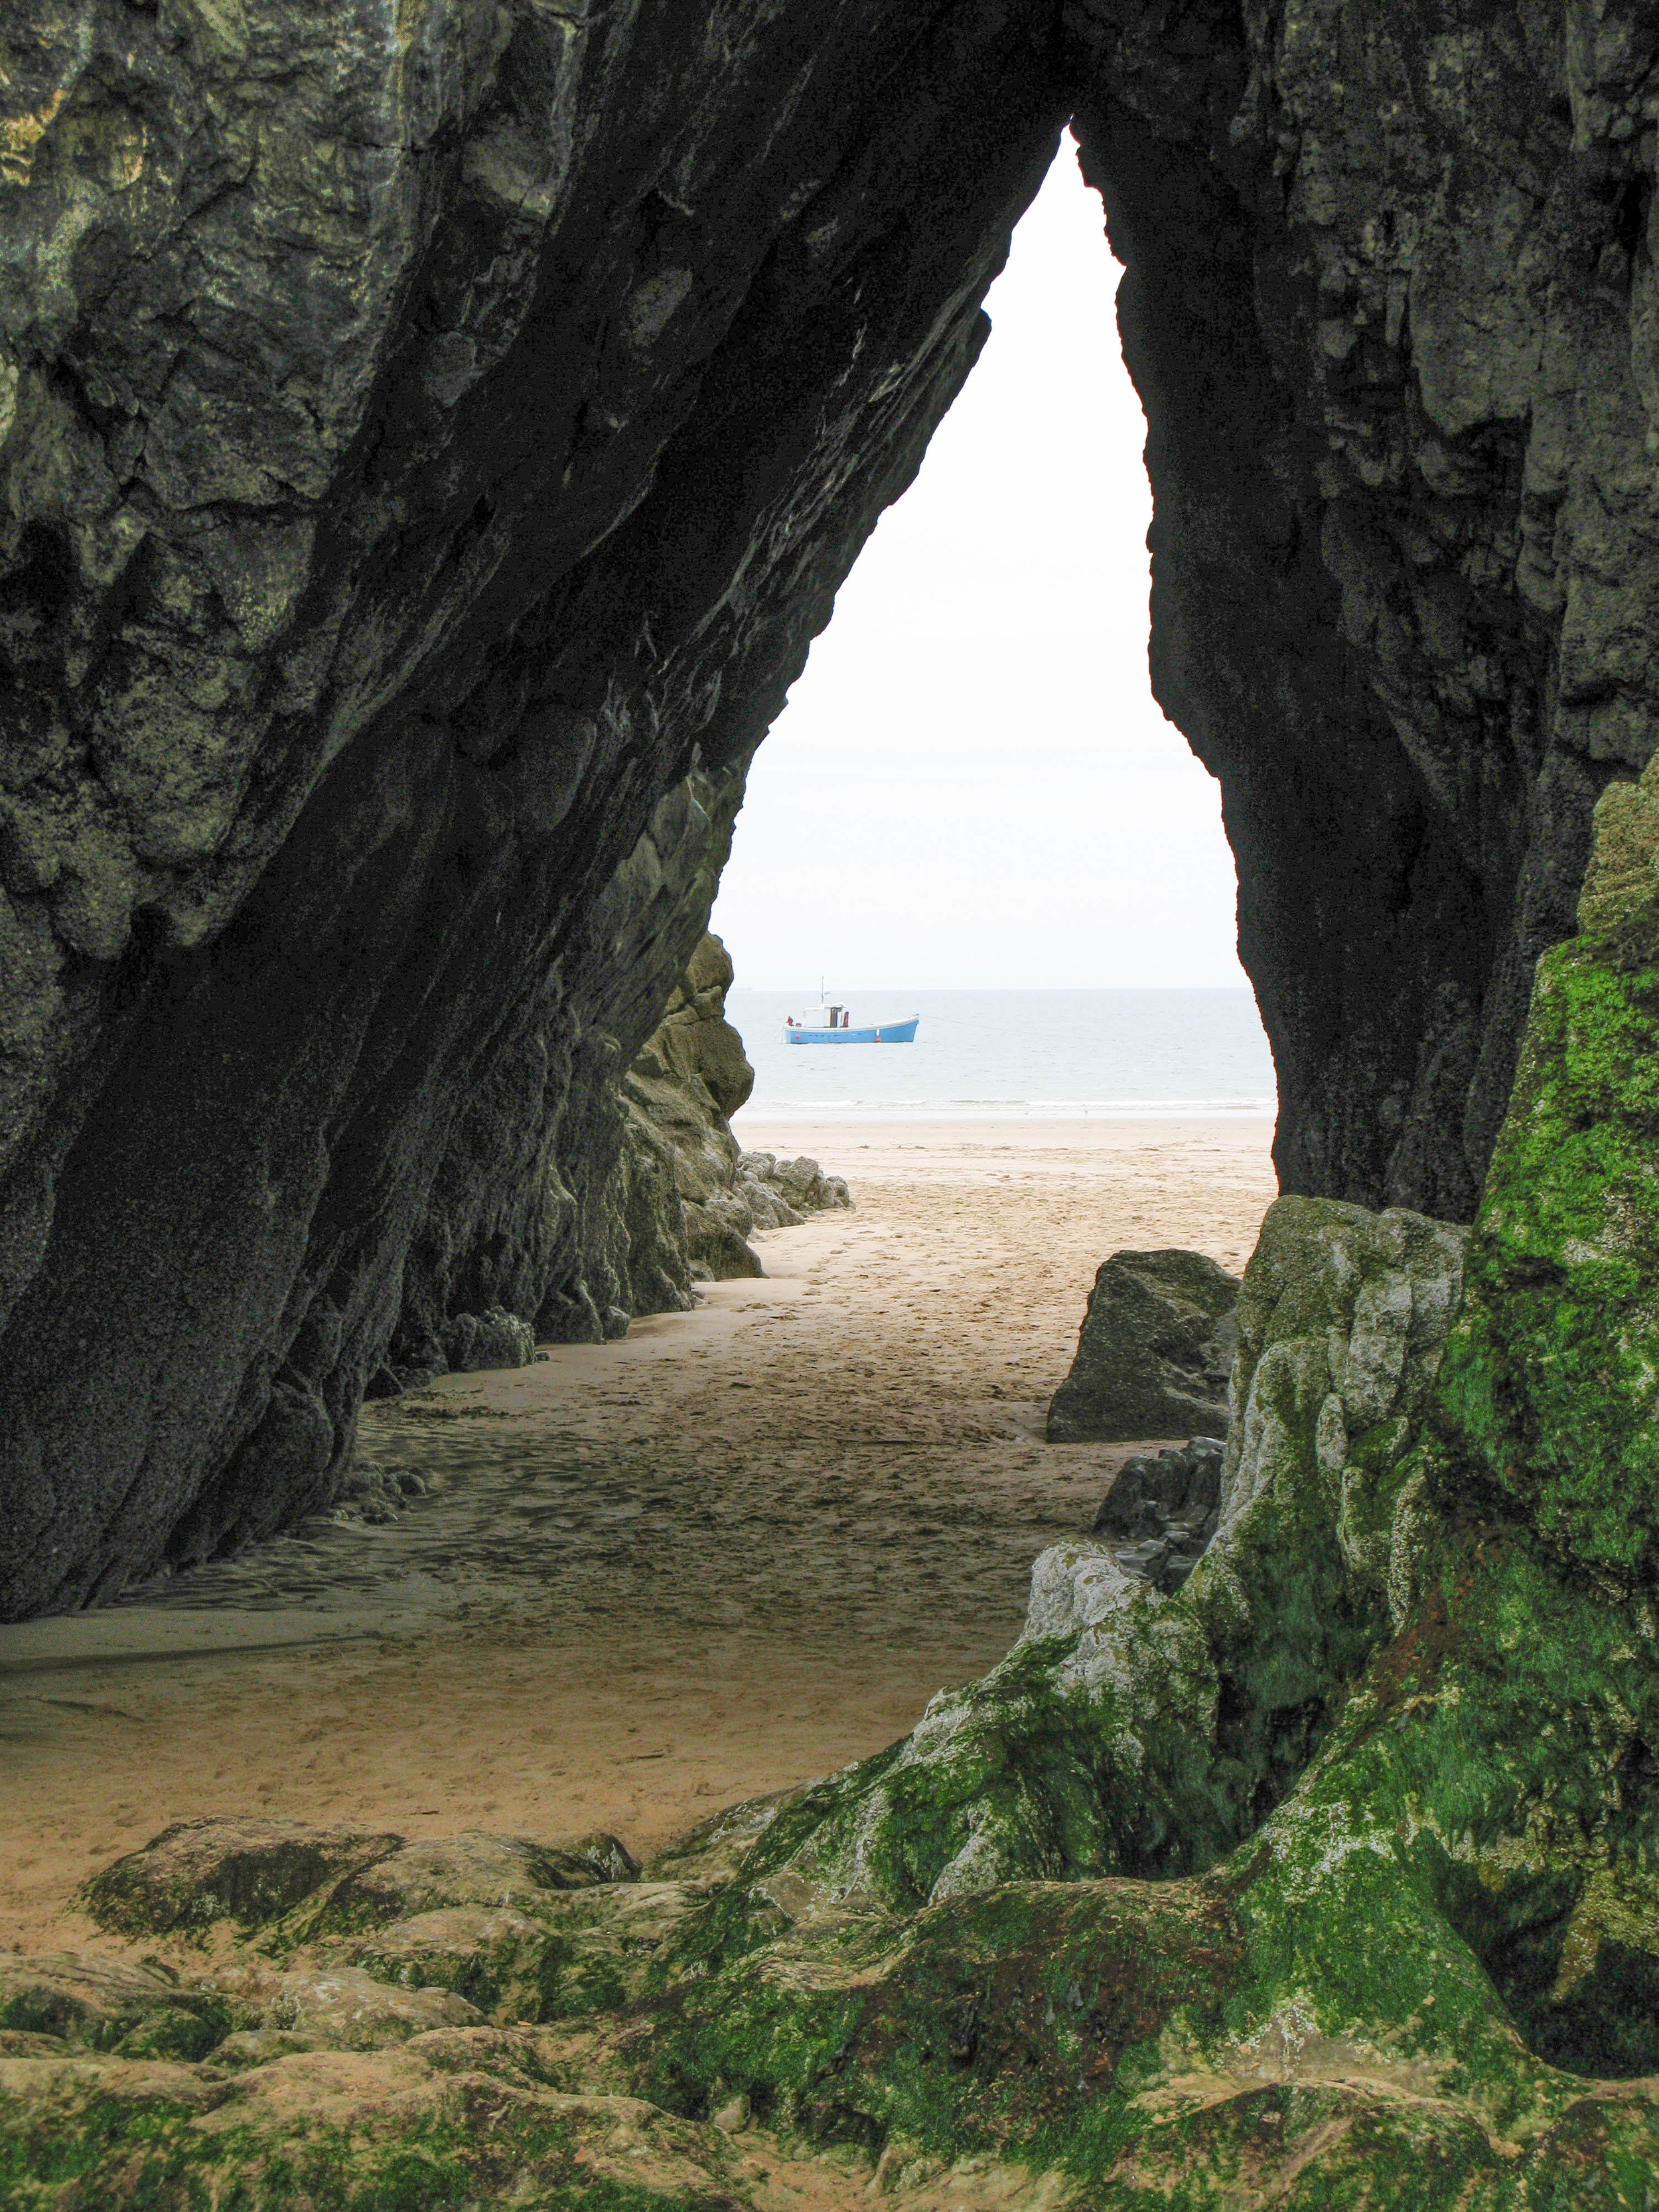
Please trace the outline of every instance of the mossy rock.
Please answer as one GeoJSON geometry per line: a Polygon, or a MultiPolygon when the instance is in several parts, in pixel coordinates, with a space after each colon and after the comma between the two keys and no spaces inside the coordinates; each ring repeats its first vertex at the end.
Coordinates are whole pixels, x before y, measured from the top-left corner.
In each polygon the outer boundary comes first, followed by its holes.
{"type": "Polygon", "coordinates": [[[727,1954],[811,1908],[789,1902],[787,1880],[843,1911],[905,1911],[1018,1878],[1169,1877],[1201,1871],[1231,1850],[1291,1789],[1413,1589],[1425,1540],[1413,1505],[1421,1471],[1413,1453],[1461,1285],[1464,1231],[1409,1213],[1289,1197],[1271,1208],[1237,1303],[1238,1344],[1231,1388],[1240,1412],[1227,1447],[1218,1530],[1188,1583],[1171,1595],[1125,1572],[1109,1544],[1081,1538],[1052,1547],[1036,1562],[1026,1629],[1013,1653],[980,1682],[936,1698],[909,1739],[782,1808],[759,1838],[742,1885],[689,1940],[727,1954]]]}
{"type": "Polygon", "coordinates": [[[538,1917],[513,1909],[460,1906],[418,1914],[323,1946],[318,1955],[322,1966],[347,1965],[403,1988],[451,1990],[500,2022],[539,2022],[581,2018],[635,2002],[653,1984],[657,1961],[703,1893],[684,1883],[641,1882],[595,1888],[544,1899],[538,1917]]]}
{"type": "Polygon", "coordinates": [[[154,1966],[80,1952],[0,1958],[0,2032],[32,2039],[47,2039],[66,2048],[118,2054],[125,2057],[200,2059],[234,2028],[249,2024],[252,2016],[222,1996],[185,1984],[154,1966]]]}
{"type": "Polygon", "coordinates": [[[482,2034],[458,2042],[435,2035],[398,2052],[295,2054],[243,2075],[214,2078],[196,2069],[88,2063],[75,2069],[34,2061],[0,2061],[0,2201],[21,2212],[99,2212],[120,2204],[182,2212],[216,2204],[244,2212],[437,2212],[437,2208],[512,2203],[559,2212],[732,2212],[728,2141],[716,2130],[681,2120],[634,2099],[569,2094],[547,2084],[533,2040],[482,2034]]]}
{"type": "Polygon", "coordinates": [[[733,1890],[703,1908],[718,1941],[659,2004],[639,2079],[650,2095],[692,2113],[738,2090],[770,2125],[878,2148],[890,2138],[939,2158],[980,2148],[1067,2176],[1099,2203],[1433,2205],[1617,2204],[1632,2173],[1659,2189],[1659,2108],[1650,2075],[1659,2027],[1644,1978],[1659,1956],[1650,1804],[1631,1784],[1628,1745],[1659,1719],[1653,1662],[1618,1610],[1562,1584],[1547,1556],[1511,1536],[1462,1529],[1442,1536],[1416,1619],[1362,1673],[1319,1753],[1263,1826],[1200,1877],[1011,1884],[907,1913],[848,1897],[835,1911],[802,1885],[795,1917],[769,1931],[762,1902],[781,1890],[758,1844],[733,1890]],[[1606,1816],[1621,1793],[1623,1829],[1606,1816]]]}
{"type": "Polygon", "coordinates": [[[467,1832],[410,1842],[398,1834],[290,1821],[232,1818],[180,1823],[88,1881],[80,1893],[88,1912],[107,1931],[124,1936],[201,1938],[217,1923],[227,1922],[245,1933],[258,1931],[279,1953],[320,1935],[345,1933],[444,1907],[476,1905],[534,1911],[563,1893],[637,1880],[639,1867],[619,1839],[600,1832],[566,1839],[543,1840],[467,1832]]]}
{"type": "Polygon", "coordinates": [[[397,1850],[405,1840],[398,1834],[289,1820],[252,1819],[210,1819],[178,1824],[88,1880],[81,1893],[87,1911],[102,1929],[125,1936],[201,1936],[217,1922],[228,1920],[243,1930],[264,1926],[326,1887],[397,1850]]]}
{"type": "Polygon", "coordinates": [[[1522,1515],[1574,1563],[1632,1590],[1659,1581],[1659,778],[1650,766],[1638,786],[1614,785],[1598,804],[1595,857],[1580,906],[1584,933],[1541,960],[1511,1103],[1492,1163],[1470,1253],[1468,1292],[1446,1358],[1443,1427],[1447,1488],[1480,1480],[1501,1510],[1522,1515]]]}
{"type": "Polygon", "coordinates": [[[600,1833],[556,1842],[469,1832],[409,1843],[364,1865],[294,1911],[279,1934],[285,1943],[347,1934],[447,1908],[476,1906],[536,1914],[571,1893],[638,1879],[639,1865],[617,1838],[600,1833]]]}

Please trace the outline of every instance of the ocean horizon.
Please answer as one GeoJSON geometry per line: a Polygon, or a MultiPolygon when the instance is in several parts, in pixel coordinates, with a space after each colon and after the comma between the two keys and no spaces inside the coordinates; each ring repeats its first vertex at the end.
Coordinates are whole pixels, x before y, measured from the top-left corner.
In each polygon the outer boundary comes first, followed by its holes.
{"type": "Polygon", "coordinates": [[[831,999],[851,1008],[854,1027],[921,1016],[914,1044],[789,1046],[783,1037],[786,1014],[801,1015],[816,995],[734,988],[727,994],[727,1017],[741,1035],[757,1082],[744,1113],[776,1121],[1016,1119],[1054,1120],[1271,1115],[1278,1111],[1274,1066],[1252,994],[1248,989],[985,990],[836,989],[831,999]]]}

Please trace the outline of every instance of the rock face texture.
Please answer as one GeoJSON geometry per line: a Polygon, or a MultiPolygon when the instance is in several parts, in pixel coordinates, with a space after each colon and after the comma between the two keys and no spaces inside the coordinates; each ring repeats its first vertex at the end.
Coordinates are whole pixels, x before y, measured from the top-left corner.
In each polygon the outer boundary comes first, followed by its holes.
{"type": "MultiPolygon", "coordinates": [[[[630,1069],[623,1087],[630,1178],[636,1188],[653,1177],[665,1195],[654,1218],[655,1265],[674,1295],[653,1306],[636,1258],[630,1267],[635,1312],[689,1305],[690,1280],[760,1275],[762,1263],[745,1240],[757,1224],[739,1188],[741,1151],[727,1124],[753,1090],[753,1076],[737,1032],[725,1018],[725,994],[732,979],[731,962],[718,938],[705,937],[660,1025],[630,1069]]],[[[641,1223],[634,1241],[642,1248],[650,1236],[641,1223]]]]}
{"type": "Polygon", "coordinates": [[[1650,764],[1638,784],[1613,785],[1598,805],[1593,861],[1579,904],[1580,935],[1541,962],[1511,1108],[1495,1155],[1470,1254],[1469,1290],[1447,1354],[1448,1432],[1455,1449],[1450,1463],[1477,1483],[1495,1511],[1533,1520],[1563,1557],[1628,1597],[1652,1591],[1659,1556],[1659,1212],[1654,1172],[1659,1103],[1659,766],[1650,764]]]}
{"type": "MultiPolygon", "coordinates": [[[[405,1263],[440,1183],[457,1276],[472,1269],[544,1164],[550,1128],[578,1166],[560,1239],[580,1324],[610,1323],[580,1298],[618,1080],[697,945],[746,763],[880,509],[902,489],[984,336],[977,302],[1048,161],[1063,105],[1039,27],[1009,8],[715,9],[375,9],[343,40],[336,9],[258,8],[232,21],[42,0],[7,26],[3,272],[4,1059],[2,1612],[107,1595],[134,1571],[239,1542],[319,1502],[349,1450],[355,1407],[403,1311],[405,1263]]],[[[505,1285],[479,1284],[451,1306],[520,1310],[505,1285]]]]}
{"type": "MultiPolygon", "coordinates": [[[[738,1036],[723,1019],[731,965],[717,939],[700,938],[680,978],[661,987],[668,1005],[655,1035],[638,1032],[652,999],[640,1001],[624,1033],[585,1029],[580,1050],[564,1054],[556,1012],[460,1115],[404,1262],[399,1316],[376,1390],[443,1370],[459,1317],[497,1305],[516,1315],[537,1341],[601,1341],[622,1333],[633,1315],[685,1310],[692,1300],[682,1182],[730,1182],[738,1149],[705,1076],[703,1061],[722,1097],[742,1103],[750,1080],[738,1036]]],[[[624,927],[628,891],[641,880],[668,882],[664,907],[687,895],[700,930],[714,889],[714,867],[702,865],[709,823],[696,791],[685,791],[664,807],[606,903],[613,922],[624,927]],[[669,859],[689,844],[698,860],[689,877],[669,859]]],[[[683,926],[676,921],[668,950],[678,951],[683,926]]],[[[723,858],[729,825],[714,848],[723,858]]]]}
{"type": "Polygon", "coordinates": [[[1045,1430],[1049,1441],[1124,1441],[1200,1431],[1225,1434],[1229,1420],[1228,1387],[1237,1335],[1233,1316],[1240,1281],[1203,1255],[1178,1249],[1115,1253],[1100,1267],[1091,1291],[1072,1368],[1050,1404],[1045,1430]]]}
{"type": "Polygon", "coordinates": [[[1194,1437],[1183,1448],[1162,1449],[1155,1458],[1135,1455],[1124,1462],[1091,1525],[1091,1535],[1108,1544],[1121,1571],[1152,1582],[1166,1592],[1180,1589],[1201,1557],[1219,1521],[1224,1445],[1218,1438],[1194,1437]]]}
{"type": "Polygon", "coordinates": [[[1633,0],[1492,9],[1412,0],[1154,8],[1139,0],[775,0],[775,5],[365,6],[351,20],[303,0],[207,14],[173,0],[23,0],[7,17],[0,165],[0,1613],[108,1596],[134,1571],[234,1546],[325,1498],[400,1321],[412,1251],[453,1312],[522,1311],[514,1267],[561,1283],[571,1332],[604,1334],[626,1308],[606,1225],[620,1081],[696,948],[747,763],[879,509],[902,489],[984,336],[977,304],[1069,114],[1126,262],[1121,324],[1151,426],[1157,688],[1220,783],[1241,879],[1241,939],[1279,1063],[1286,1188],[1467,1220],[1503,1113],[1536,955],[1570,930],[1595,796],[1652,749],[1659,316],[1650,247],[1656,29],[1633,0]]]}
{"type": "Polygon", "coordinates": [[[370,1395],[389,1395],[441,1371],[526,1364],[538,1341],[601,1341],[623,1333],[633,1316],[690,1308],[693,1281],[762,1273],[761,1260],[745,1241],[755,1230],[799,1224],[810,1212],[852,1204],[845,1182],[805,1159],[787,1164],[742,1152],[727,1123],[753,1088],[740,1037],[724,1016],[732,966],[719,938],[704,934],[653,1032],[619,1075],[617,1040],[595,1039],[581,1086],[548,1084],[545,1040],[535,1040],[490,1098],[465,1111],[405,1261],[401,1313],[385,1362],[369,1382],[370,1395]],[[500,1174],[490,1145],[514,1144],[513,1173],[500,1174]],[[474,1312],[466,1300],[508,1300],[474,1312]]]}

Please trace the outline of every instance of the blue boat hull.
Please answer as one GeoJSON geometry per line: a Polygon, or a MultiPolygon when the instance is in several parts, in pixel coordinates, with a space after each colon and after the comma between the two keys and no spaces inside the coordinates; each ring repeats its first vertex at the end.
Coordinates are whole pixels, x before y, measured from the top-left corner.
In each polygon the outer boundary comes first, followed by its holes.
{"type": "Polygon", "coordinates": [[[847,1028],[815,1030],[787,1027],[784,1033],[787,1042],[798,1045],[811,1044],[908,1043],[915,1041],[920,1017],[913,1016],[902,1020],[861,1029],[847,1028]]]}

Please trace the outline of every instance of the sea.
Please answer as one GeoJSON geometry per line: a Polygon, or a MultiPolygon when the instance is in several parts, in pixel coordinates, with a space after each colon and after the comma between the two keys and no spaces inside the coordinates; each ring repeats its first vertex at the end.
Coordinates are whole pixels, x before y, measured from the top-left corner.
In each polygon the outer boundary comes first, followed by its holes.
{"type": "Polygon", "coordinates": [[[785,1016],[802,1014],[808,1001],[796,994],[734,988],[727,994],[727,1018],[740,1032],[757,1079],[748,1113],[769,1121],[1066,1120],[1273,1115],[1276,1110],[1275,1070],[1253,997],[1248,989],[845,990],[830,996],[850,1007],[854,1027],[921,1015],[916,1041],[909,1045],[789,1046],[783,1040],[785,1016]]]}

